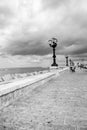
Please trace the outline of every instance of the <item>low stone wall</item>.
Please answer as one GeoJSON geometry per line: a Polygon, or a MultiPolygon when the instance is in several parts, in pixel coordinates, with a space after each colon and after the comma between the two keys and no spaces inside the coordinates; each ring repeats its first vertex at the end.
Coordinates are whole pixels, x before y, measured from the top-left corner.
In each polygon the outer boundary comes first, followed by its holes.
{"type": "MultiPolygon", "coordinates": [[[[0,106],[0,110],[4,108],[5,107],[6,107],[12,103],[12,102],[21,97],[21,98],[26,95],[27,95],[34,89],[44,83],[50,80],[55,77],[56,73],[51,73],[47,74],[41,74],[37,77],[39,78],[34,79],[34,82],[33,80],[30,82],[25,83],[20,85],[21,86],[14,85],[13,89],[12,87],[10,87],[9,88],[9,84],[1,85],[0,84],[0,88],[3,87],[4,87],[4,89],[0,89],[0,106]],[[7,88],[5,88],[6,85],[7,88]]],[[[30,76],[29,77],[30,79],[30,76]]],[[[11,86],[11,83],[10,85],[11,86]]]]}
{"type": "Polygon", "coordinates": [[[10,74],[6,74],[2,76],[0,76],[0,84],[11,81],[18,79],[21,79],[25,77],[36,75],[49,72],[51,70],[45,70],[36,72],[26,73],[20,73],[10,74]]]}

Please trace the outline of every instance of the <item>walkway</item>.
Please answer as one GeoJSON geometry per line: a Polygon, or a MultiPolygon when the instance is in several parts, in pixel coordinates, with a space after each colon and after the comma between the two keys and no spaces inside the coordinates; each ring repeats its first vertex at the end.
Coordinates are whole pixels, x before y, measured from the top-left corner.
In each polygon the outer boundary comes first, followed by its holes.
{"type": "Polygon", "coordinates": [[[0,115],[0,121],[1,127],[0,125],[0,130],[87,130],[87,72],[79,71],[75,73],[71,73],[67,71],[66,72],[62,72],[62,74],[55,79],[48,82],[41,86],[40,86],[32,91],[32,93],[16,101],[12,104],[3,110],[0,115]]]}

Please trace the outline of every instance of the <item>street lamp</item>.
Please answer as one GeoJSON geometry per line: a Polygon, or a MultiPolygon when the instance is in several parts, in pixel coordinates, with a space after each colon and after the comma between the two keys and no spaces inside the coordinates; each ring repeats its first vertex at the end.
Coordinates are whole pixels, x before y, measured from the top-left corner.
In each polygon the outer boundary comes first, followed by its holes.
{"type": "Polygon", "coordinates": [[[66,66],[69,66],[68,61],[68,56],[65,56],[66,60],[66,66]]]}
{"type": "Polygon", "coordinates": [[[52,46],[53,50],[53,64],[51,66],[57,67],[58,65],[56,62],[56,58],[55,49],[57,46],[57,42],[59,41],[55,38],[52,38],[52,39],[48,41],[51,48],[52,46]]]}

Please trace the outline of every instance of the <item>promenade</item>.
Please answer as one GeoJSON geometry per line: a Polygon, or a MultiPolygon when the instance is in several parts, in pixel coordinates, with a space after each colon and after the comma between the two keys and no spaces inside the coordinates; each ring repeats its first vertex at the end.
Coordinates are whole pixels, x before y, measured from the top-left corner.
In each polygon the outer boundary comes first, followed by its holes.
{"type": "Polygon", "coordinates": [[[87,130],[87,72],[83,70],[76,71],[75,73],[69,72],[69,70],[65,70],[67,71],[61,72],[60,76],[58,76],[54,79],[52,79],[48,82],[42,85],[35,88],[32,92],[25,96],[15,101],[7,107],[0,111],[0,130],[87,130]]]}

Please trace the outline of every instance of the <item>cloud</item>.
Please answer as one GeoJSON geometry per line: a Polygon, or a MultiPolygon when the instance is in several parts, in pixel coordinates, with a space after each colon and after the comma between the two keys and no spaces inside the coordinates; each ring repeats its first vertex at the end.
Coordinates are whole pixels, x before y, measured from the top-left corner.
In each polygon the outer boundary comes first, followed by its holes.
{"type": "Polygon", "coordinates": [[[59,6],[68,4],[69,0],[43,0],[45,1],[42,0],[43,8],[44,9],[57,9],[59,6]]]}
{"type": "Polygon", "coordinates": [[[0,27],[1,29],[7,26],[9,26],[10,22],[10,20],[9,20],[12,16],[13,15],[9,8],[5,6],[1,6],[0,9],[0,27]]]}
{"type": "Polygon", "coordinates": [[[48,40],[53,37],[59,38],[58,39],[58,45],[56,49],[56,54],[67,55],[65,54],[72,55],[78,55],[82,54],[87,53],[87,35],[86,37],[87,31],[87,20],[86,16],[87,12],[87,0],[36,0],[7,0],[1,0],[0,7],[0,51],[2,54],[14,56],[19,56],[17,55],[25,56],[32,55],[41,56],[47,55],[52,53],[52,48],[49,47],[48,40]]]}
{"type": "Polygon", "coordinates": [[[44,46],[43,42],[41,40],[39,41],[40,40],[36,41],[39,43],[35,44],[37,43],[34,41],[25,41],[27,42],[23,41],[25,42],[21,41],[17,41],[13,43],[12,42],[12,46],[10,43],[10,46],[9,46],[2,51],[4,51],[8,54],[15,55],[45,55],[51,52],[51,50],[49,46],[48,44],[48,46],[44,46]],[[38,47],[37,45],[38,44],[38,47]]]}

